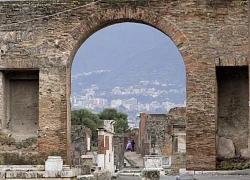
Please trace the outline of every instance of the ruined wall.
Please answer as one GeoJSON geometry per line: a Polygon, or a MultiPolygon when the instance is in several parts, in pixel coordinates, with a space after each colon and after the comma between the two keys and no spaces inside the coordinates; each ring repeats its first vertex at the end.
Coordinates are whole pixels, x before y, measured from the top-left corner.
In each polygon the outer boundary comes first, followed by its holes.
{"type": "Polygon", "coordinates": [[[125,150],[124,141],[124,136],[120,135],[116,135],[115,137],[114,135],[114,163],[116,167],[117,170],[120,170],[124,168],[124,154],[125,150]]]}
{"type": "Polygon", "coordinates": [[[147,115],[146,124],[145,137],[147,137],[146,143],[147,141],[150,145],[148,150],[149,154],[155,154],[160,155],[171,156],[173,152],[173,147],[174,139],[176,136],[177,152],[181,152],[181,148],[186,150],[186,108],[182,107],[177,107],[171,109],[168,114],[149,114],[147,115]]]}
{"type": "Polygon", "coordinates": [[[159,155],[163,156],[171,157],[171,169],[176,172],[181,168],[186,168],[186,107],[177,107],[171,109],[168,114],[148,114],[146,120],[146,126],[145,135],[147,138],[146,144],[144,144],[144,148],[146,148],[147,155],[159,155]]]}
{"type": "MultiPolygon", "coordinates": [[[[114,1],[103,2],[84,6],[85,0],[78,3],[60,3],[60,1],[44,1],[0,2],[0,11],[0,66],[0,70],[15,69],[31,69],[39,70],[39,125],[38,148],[39,156],[45,159],[49,155],[61,155],[68,164],[70,164],[70,80],[71,66],[75,53],[84,41],[93,33],[109,25],[122,22],[135,22],[147,24],[160,30],[171,38],[181,52],[186,67],[187,81],[187,169],[194,170],[214,170],[216,166],[216,134],[217,130],[216,97],[216,66],[248,66],[247,56],[248,44],[248,18],[246,1],[240,0],[199,1],[191,0],[181,1],[163,0],[161,1],[151,1],[147,3],[141,3],[137,1],[127,1],[123,3],[114,1]]],[[[0,112],[4,111],[4,97],[0,97],[0,112]]],[[[1,121],[0,129],[2,129],[2,123],[8,120],[0,113],[1,121]]],[[[0,91],[0,96],[5,94],[0,91]]]]}
{"type": "Polygon", "coordinates": [[[162,150],[165,145],[165,140],[167,141],[171,139],[171,138],[166,132],[168,127],[166,115],[164,114],[148,114],[148,117],[146,121],[146,133],[147,141],[149,144],[149,154],[147,155],[161,155],[163,154],[162,150]]]}
{"type": "Polygon", "coordinates": [[[217,149],[218,153],[218,157],[230,158],[237,157],[247,157],[248,145],[248,132],[249,134],[248,125],[248,119],[249,115],[248,106],[249,87],[248,82],[249,81],[248,74],[248,67],[221,67],[216,69],[217,71],[218,95],[218,120],[217,124],[218,134],[218,144],[217,149]]]}
{"type": "Polygon", "coordinates": [[[82,164],[81,157],[82,155],[86,155],[88,150],[88,145],[90,148],[91,142],[91,130],[88,128],[84,126],[80,125],[73,125],[71,128],[71,152],[72,166],[78,166],[82,164]],[[87,143],[89,142],[90,144],[87,143]]]}

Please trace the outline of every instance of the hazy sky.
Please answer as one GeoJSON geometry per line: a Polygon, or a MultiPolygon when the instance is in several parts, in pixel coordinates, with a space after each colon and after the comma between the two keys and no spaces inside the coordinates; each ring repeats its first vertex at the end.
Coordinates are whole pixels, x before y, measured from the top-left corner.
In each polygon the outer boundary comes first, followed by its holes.
{"type": "Polygon", "coordinates": [[[75,56],[72,68],[72,74],[77,74],[84,71],[85,72],[96,71],[94,70],[105,69],[110,70],[118,68],[123,64],[127,62],[132,62],[131,58],[135,59],[136,64],[136,59],[143,58],[148,59],[142,55],[147,54],[151,52],[156,55],[157,59],[150,59],[155,61],[158,63],[162,63],[162,65],[174,62],[179,64],[180,68],[184,69],[184,75],[185,71],[183,60],[179,51],[173,42],[164,34],[158,30],[150,26],[136,23],[121,23],[109,26],[98,31],[89,37],[82,45],[75,56]]]}

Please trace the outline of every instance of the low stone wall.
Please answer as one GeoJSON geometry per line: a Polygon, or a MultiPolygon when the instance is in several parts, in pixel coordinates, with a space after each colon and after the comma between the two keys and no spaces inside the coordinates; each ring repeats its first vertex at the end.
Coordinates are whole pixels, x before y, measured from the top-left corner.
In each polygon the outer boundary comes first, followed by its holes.
{"type": "Polygon", "coordinates": [[[92,175],[84,175],[78,176],[77,180],[78,179],[79,180],[111,180],[111,173],[108,171],[97,171],[92,175]]]}

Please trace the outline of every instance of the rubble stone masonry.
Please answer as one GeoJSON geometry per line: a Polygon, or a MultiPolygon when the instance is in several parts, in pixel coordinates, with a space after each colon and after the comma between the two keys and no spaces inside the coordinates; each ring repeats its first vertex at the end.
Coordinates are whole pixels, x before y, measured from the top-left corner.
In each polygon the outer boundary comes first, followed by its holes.
{"type": "MultiPolygon", "coordinates": [[[[59,1],[44,1],[0,2],[0,72],[0,133],[5,137],[13,133],[8,131],[7,122],[5,107],[12,105],[6,97],[10,92],[5,72],[11,71],[35,70],[39,72],[38,103],[38,119],[36,139],[37,139],[37,153],[40,158],[46,159],[48,155],[58,155],[62,156],[66,164],[70,164],[70,134],[71,126],[70,120],[71,64],[78,49],[90,35],[103,28],[116,23],[127,22],[134,22],[146,24],[156,28],[169,37],[175,43],[181,54],[186,67],[187,113],[187,170],[216,170],[217,97],[216,66],[248,66],[248,14],[246,1],[240,0],[220,0],[216,1],[208,0],[201,1],[191,0],[180,1],[168,0],[149,1],[145,4],[138,1],[117,2],[113,1],[103,1],[84,6],[87,1],[71,1],[63,2],[59,1]]],[[[249,142],[249,132],[244,141],[249,142]]],[[[247,121],[249,125],[249,114],[247,114],[247,121]]]]}

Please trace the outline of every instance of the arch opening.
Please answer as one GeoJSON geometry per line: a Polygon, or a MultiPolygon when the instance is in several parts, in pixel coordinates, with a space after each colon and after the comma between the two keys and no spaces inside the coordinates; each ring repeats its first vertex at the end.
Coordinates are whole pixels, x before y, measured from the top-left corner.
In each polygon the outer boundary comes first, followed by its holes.
{"type": "MultiPolygon", "coordinates": [[[[178,49],[174,43],[167,35],[148,25],[136,23],[127,22],[125,23],[119,23],[102,28],[95,32],[91,31],[88,35],[83,37],[80,42],[83,42],[80,48],[80,43],[77,44],[78,49],[73,61],[71,71],[71,99],[72,109],[87,108],[96,112],[100,112],[106,108],[114,108],[130,115],[129,117],[135,121],[138,120],[140,112],[144,112],[148,114],[162,114],[165,118],[156,119],[164,123],[167,117],[165,116],[171,108],[178,106],[185,106],[186,94],[186,73],[184,61],[178,49]]],[[[161,139],[157,142],[154,142],[154,146],[149,146],[149,154],[156,153],[168,155],[167,148],[162,142],[166,139],[161,139]]],[[[181,136],[177,142],[178,135],[175,135],[175,143],[182,142],[177,146],[184,149],[174,149],[174,152],[185,153],[185,141],[185,136],[181,136]]],[[[167,131],[168,124],[164,124],[162,130],[167,131]]],[[[185,126],[183,127],[184,122],[181,126],[185,135],[185,126]]],[[[147,132],[149,137],[149,143],[151,130],[147,132]]],[[[169,149],[172,153],[172,147],[169,143],[169,149]]],[[[180,128],[174,124],[176,129],[180,128]]],[[[137,122],[137,128],[140,124],[137,122]]],[[[161,135],[157,134],[158,138],[161,135]]],[[[74,164],[74,157],[72,163],[74,164]]]]}

